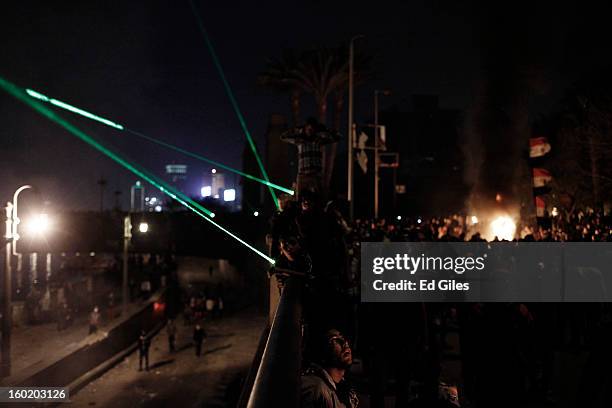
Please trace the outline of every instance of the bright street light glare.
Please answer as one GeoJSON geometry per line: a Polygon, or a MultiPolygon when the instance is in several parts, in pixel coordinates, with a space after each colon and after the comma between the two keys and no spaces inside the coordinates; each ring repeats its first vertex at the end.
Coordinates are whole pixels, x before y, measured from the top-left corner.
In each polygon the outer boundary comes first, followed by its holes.
{"type": "Polygon", "coordinates": [[[30,219],[25,223],[27,231],[31,234],[40,236],[45,234],[49,230],[50,226],[50,222],[49,218],[47,214],[37,214],[30,219]]]}
{"type": "Polygon", "coordinates": [[[225,189],[223,193],[223,197],[224,201],[228,202],[229,201],[235,201],[236,197],[236,193],[235,189],[225,189]]]}
{"type": "Polygon", "coordinates": [[[210,197],[212,194],[212,186],[204,186],[202,187],[201,188],[201,196],[204,197],[210,197]]]}
{"type": "Polygon", "coordinates": [[[258,211],[254,211],[253,215],[256,217],[260,216],[259,215],[259,212],[258,211]]]}
{"type": "Polygon", "coordinates": [[[141,222],[139,225],[139,232],[144,233],[146,233],[147,232],[149,228],[148,223],[144,222],[141,222]]]}

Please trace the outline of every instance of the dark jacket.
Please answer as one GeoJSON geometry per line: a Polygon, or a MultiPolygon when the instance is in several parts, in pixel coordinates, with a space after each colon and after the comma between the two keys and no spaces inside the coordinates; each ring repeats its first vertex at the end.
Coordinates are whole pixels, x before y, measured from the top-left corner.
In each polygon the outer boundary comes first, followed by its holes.
{"type": "Polygon", "coordinates": [[[204,339],[206,337],[206,333],[203,328],[199,328],[201,329],[194,329],[193,338],[194,342],[197,343],[201,343],[204,339]]]}
{"type": "Polygon", "coordinates": [[[138,348],[140,353],[147,353],[150,347],[150,339],[146,336],[141,335],[139,338],[138,344],[138,348]]]}
{"type": "Polygon", "coordinates": [[[315,364],[311,364],[302,376],[301,389],[301,404],[302,408],[354,408],[358,407],[358,399],[356,393],[343,382],[336,384],[325,370],[321,367],[315,364]]]}

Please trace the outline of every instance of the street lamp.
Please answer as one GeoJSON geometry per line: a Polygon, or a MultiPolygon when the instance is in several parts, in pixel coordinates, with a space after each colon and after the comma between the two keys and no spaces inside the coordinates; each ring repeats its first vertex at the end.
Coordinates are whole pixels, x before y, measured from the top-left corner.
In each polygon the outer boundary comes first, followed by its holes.
{"type": "Polygon", "coordinates": [[[356,35],[350,39],[349,54],[349,85],[348,90],[349,94],[348,97],[348,130],[347,134],[348,152],[348,164],[347,199],[349,202],[349,211],[351,221],[354,215],[353,184],[353,146],[354,142],[353,107],[354,67],[354,42],[358,39],[364,38],[364,35],[356,35]]]}
{"type": "Polygon", "coordinates": [[[7,239],[6,244],[5,266],[4,273],[4,294],[2,304],[2,343],[0,347],[0,357],[1,361],[0,370],[0,376],[9,376],[11,373],[11,342],[12,320],[12,270],[11,265],[12,255],[18,255],[18,270],[21,266],[21,254],[17,254],[16,249],[16,244],[19,237],[17,228],[19,221],[17,212],[18,206],[18,197],[21,192],[32,187],[29,185],[25,185],[18,188],[13,195],[13,202],[7,202],[6,208],[6,229],[5,238],[7,239]]]}
{"type": "Polygon", "coordinates": [[[379,137],[379,124],[378,120],[379,112],[379,106],[378,97],[380,93],[384,96],[388,96],[391,95],[391,91],[388,89],[383,90],[374,90],[374,110],[375,144],[375,148],[374,152],[375,160],[374,168],[375,166],[374,185],[374,217],[378,219],[379,211],[379,167],[380,163],[379,150],[380,146],[379,137]]]}
{"type": "Polygon", "coordinates": [[[47,214],[37,214],[25,223],[26,228],[29,233],[34,236],[41,236],[45,234],[49,230],[50,226],[50,222],[49,218],[47,214]]]}

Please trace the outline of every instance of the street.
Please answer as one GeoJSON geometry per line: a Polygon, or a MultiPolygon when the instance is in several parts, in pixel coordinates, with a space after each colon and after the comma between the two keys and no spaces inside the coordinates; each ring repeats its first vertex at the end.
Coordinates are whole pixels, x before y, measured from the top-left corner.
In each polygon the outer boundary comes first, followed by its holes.
{"type": "Polygon", "coordinates": [[[208,335],[203,347],[203,353],[200,358],[196,358],[192,342],[193,326],[185,326],[182,321],[177,321],[177,352],[169,353],[165,327],[152,339],[150,353],[150,371],[138,372],[138,353],[134,352],[118,365],[71,397],[71,407],[166,407],[171,406],[190,407],[223,407],[227,396],[236,399],[241,387],[233,387],[233,383],[241,373],[246,372],[252,361],[265,321],[265,316],[251,311],[243,311],[227,317],[205,322],[204,327],[208,335]]]}

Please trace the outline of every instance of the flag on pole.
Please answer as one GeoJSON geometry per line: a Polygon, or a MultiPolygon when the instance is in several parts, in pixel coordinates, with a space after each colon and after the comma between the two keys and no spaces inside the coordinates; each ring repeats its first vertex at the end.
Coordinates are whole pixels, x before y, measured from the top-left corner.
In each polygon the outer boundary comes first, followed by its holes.
{"type": "Polygon", "coordinates": [[[552,176],[551,174],[548,170],[540,168],[533,168],[533,184],[534,188],[537,188],[544,187],[549,184],[552,180],[552,176]]]}
{"type": "Polygon", "coordinates": [[[366,146],[366,141],[367,143],[368,138],[367,134],[363,132],[360,132],[358,139],[358,148],[363,150],[366,146]]]}
{"type": "Polygon", "coordinates": [[[534,158],[541,157],[547,154],[551,150],[551,146],[548,142],[547,137],[539,137],[535,138],[530,138],[529,140],[530,148],[529,157],[534,158]]]}
{"type": "Polygon", "coordinates": [[[362,150],[356,154],[356,158],[359,165],[364,174],[367,174],[367,168],[368,158],[366,152],[363,150],[366,148],[366,144],[368,137],[366,133],[360,132],[358,139],[358,148],[362,150]]]}
{"type": "Polygon", "coordinates": [[[384,125],[380,125],[382,126],[379,126],[379,148],[384,151],[386,151],[386,128],[384,125]]]}
{"type": "Polygon", "coordinates": [[[543,199],[541,197],[537,196],[536,198],[535,196],[536,216],[539,217],[544,217],[545,213],[545,203],[543,199]]]}
{"type": "Polygon", "coordinates": [[[357,155],[357,162],[364,174],[367,174],[367,167],[368,159],[367,155],[364,150],[361,150],[357,155]]]}

